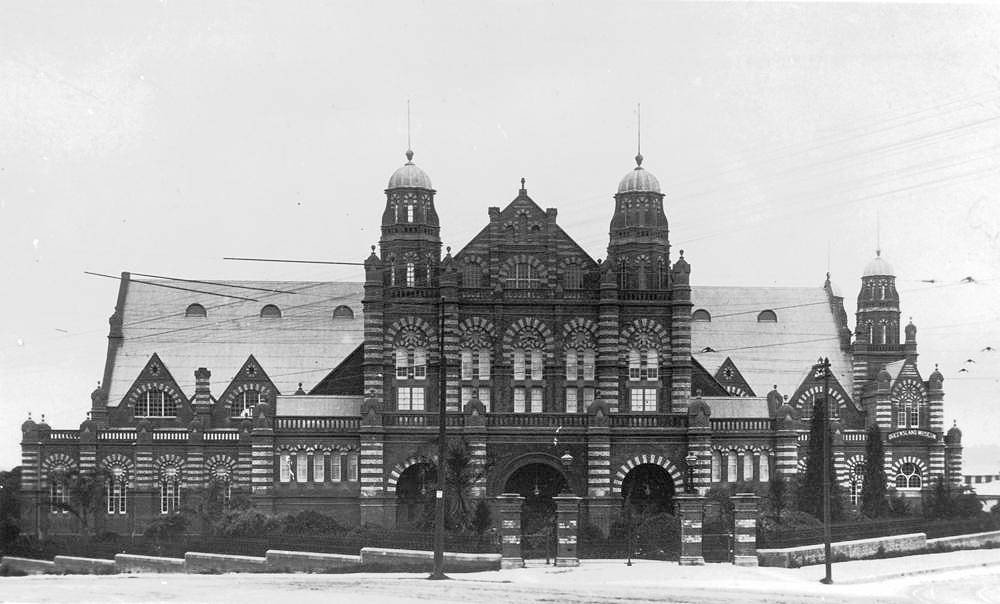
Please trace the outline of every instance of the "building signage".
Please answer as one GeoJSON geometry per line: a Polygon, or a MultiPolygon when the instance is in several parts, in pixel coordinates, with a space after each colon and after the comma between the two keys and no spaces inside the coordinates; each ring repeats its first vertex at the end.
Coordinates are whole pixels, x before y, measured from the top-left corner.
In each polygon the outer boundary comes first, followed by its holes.
{"type": "Polygon", "coordinates": [[[886,436],[890,442],[906,438],[914,438],[935,441],[937,440],[937,435],[933,432],[925,430],[912,428],[908,429],[902,429],[891,432],[886,436]]]}

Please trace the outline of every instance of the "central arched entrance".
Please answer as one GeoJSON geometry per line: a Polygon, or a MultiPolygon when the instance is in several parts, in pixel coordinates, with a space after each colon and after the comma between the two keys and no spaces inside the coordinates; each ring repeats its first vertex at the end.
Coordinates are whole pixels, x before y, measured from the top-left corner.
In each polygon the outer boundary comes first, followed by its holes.
{"type": "Polygon", "coordinates": [[[554,557],[556,534],[555,526],[556,518],[556,506],[553,497],[568,489],[566,478],[560,470],[546,463],[528,463],[511,474],[504,487],[504,492],[517,493],[525,498],[522,510],[522,557],[527,558],[554,557]]]}
{"type": "Polygon", "coordinates": [[[424,528],[433,524],[434,496],[437,485],[437,470],[433,464],[426,462],[419,462],[409,466],[400,474],[396,487],[397,503],[396,526],[402,528],[424,528]]]}
{"type": "Polygon", "coordinates": [[[643,515],[650,515],[664,513],[673,514],[673,499],[675,492],[674,480],[670,473],[659,465],[651,463],[638,464],[630,470],[622,482],[621,491],[623,499],[623,504],[631,507],[630,512],[643,515]]]}
{"type": "Polygon", "coordinates": [[[674,514],[675,479],[663,466],[653,463],[640,463],[629,470],[621,482],[622,515],[625,543],[628,556],[662,559],[674,559],[679,553],[680,541],[679,524],[674,514]]]}

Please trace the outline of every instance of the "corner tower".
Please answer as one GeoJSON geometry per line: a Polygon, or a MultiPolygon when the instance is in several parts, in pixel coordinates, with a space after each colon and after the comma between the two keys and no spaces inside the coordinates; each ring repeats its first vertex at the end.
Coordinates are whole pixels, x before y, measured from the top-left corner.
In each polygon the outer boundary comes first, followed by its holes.
{"type": "Polygon", "coordinates": [[[644,290],[667,289],[669,282],[669,250],[668,223],[663,208],[663,195],[656,177],[642,167],[643,157],[640,152],[635,158],[636,167],[622,178],[615,196],[615,210],[611,221],[608,260],[616,272],[619,290],[644,290]]]}
{"type": "MultiPolygon", "coordinates": [[[[855,338],[853,348],[855,389],[873,379],[884,366],[905,357],[904,348],[900,341],[900,303],[893,268],[881,255],[881,250],[876,250],[876,256],[866,266],[861,278],[861,286],[857,299],[855,338]]],[[[915,353],[915,328],[913,334],[913,347],[915,353]]]]}

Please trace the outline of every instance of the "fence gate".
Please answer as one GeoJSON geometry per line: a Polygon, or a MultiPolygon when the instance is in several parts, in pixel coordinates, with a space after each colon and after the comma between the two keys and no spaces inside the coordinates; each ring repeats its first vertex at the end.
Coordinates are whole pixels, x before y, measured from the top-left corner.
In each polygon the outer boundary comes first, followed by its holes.
{"type": "Polygon", "coordinates": [[[718,532],[716,533],[703,533],[702,538],[702,549],[705,562],[722,563],[728,563],[733,561],[733,534],[730,532],[718,532]]]}

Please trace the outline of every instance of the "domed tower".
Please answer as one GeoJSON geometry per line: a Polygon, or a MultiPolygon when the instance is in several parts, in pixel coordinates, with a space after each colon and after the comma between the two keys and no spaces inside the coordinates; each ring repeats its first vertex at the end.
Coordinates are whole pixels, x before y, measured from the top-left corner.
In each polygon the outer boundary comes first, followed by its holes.
{"type": "MultiPolygon", "coordinates": [[[[876,256],[866,266],[861,278],[861,286],[857,299],[855,338],[853,346],[855,395],[860,395],[860,390],[865,383],[875,378],[879,370],[888,364],[905,358],[906,352],[900,340],[900,306],[898,293],[895,286],[895,275],[892,266],[881,255],[881,250],[876,250],[876,256]]],[[[915,328],[909,328],[906,335],[911,336],[909,348],[915,359],[916,347],[915,328]]]]}
{"type": "Polygon", "coordinates": [[[386,189],[386,204],[382,218],[380,248],[382,261],[387,269],[385,276],[385,285],[399,287],[434,287],[437,283],[437,271],[440,261],[441,242],[439,235],[439,221],[434,205],[435,191],[427,174],[413,162],[414,151],[408,149],[406,153],[407,162],[393,173],[386,189]]]}
{"type": "Polygon", "coordinates": [[[616,271],[618,287],[622,290],[644,290],[669,289],[669,251],[668,222],[663,209],[663,196],[657,177],[642,167],[643,157],[640,152],[635,158],[636,167],[621,179],[615,197],[615,210],[611,221],[608,255],[609,268],[616,271]]]}

